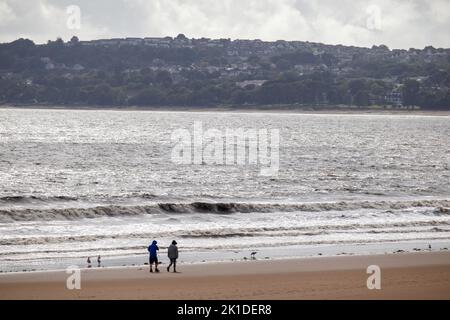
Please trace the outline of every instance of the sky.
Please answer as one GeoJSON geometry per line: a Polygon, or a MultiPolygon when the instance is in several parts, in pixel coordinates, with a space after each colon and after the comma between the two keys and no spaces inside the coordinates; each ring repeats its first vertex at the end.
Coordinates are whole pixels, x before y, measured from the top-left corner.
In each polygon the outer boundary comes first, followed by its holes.
{"type": "Polygon", "coordinates": [[[276,40],[294,40],[370,47],[374,45],[384,44],[392,48],[422,48],[429,46],[450,48],[450,0],[270,0],[59,0],[0,0],[0,42],[9,42],[19,38],[28,38],[38,43],[43,43],[60,37],[67,42],[74,34],[81,40],[103,39],[108,38],[177,36],[181,32],[190,38],[216,38],[276,40]]]}

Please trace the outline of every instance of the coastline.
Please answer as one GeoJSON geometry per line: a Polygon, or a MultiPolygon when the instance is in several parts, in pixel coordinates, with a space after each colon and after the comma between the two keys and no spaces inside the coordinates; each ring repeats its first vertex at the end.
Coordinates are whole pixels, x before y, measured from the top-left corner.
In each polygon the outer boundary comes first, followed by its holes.
{"type": "Polygon", "coordinates": [[[163,264],[159,274],[149,274],[147,266],[120,268],[86,269],[81,270],[81,290],[68,290],[65,285],[68,274],[62,271],[29,273],[0,274],[0,299],[42,299],[46,300],[61,299],[100,299],[104,300],[125,299],[173,299],[177,300],[190,299],[253,299],[305,299],[309,300],[324,299],[450,299],[450,252],[431,252],[429,253],[411,253],[359,256],[327,257],[222,263],[179,265],[179,274],[167,273],[163,264]],[[371,265],[378,265],[381,269],[381,290],[367,290],[367,284],[367,267],[371,265]],[[195,286],[195,296],[191,293],[195,286]]]}
{"type": "Polygon", "coordinates": [[[276,105],[252,106],[239,106],[235,107],[231,106],[203,107],[171,106],[163,106],[141,107],[134,106],[120,107],[112,107],[73,105],[74,106],[62,105],[58,106],[54,105],[34,105],[0,105],[0,109],[31,110],[35,109],[40,110],[66,110],[89,111],[143,111],[166,112],[213,112],[236,113],[269,113],[292,114],[327,114],[350,115],[405,115],[409,116],[413,115],[424,116],[450,116],[450,110],[393,109],[373,108],[358,108],[354,106],[327,106],[319,107],[315,106],[309,107],[304,106],[286,105],[274,106],[276,105]]]}
{"type": "MultiPolygon", "coordinates": [[[[251,261],[251,252],[257,252],[257,261],[271,261],[305,259],[312,259],[320,257],[364,256],[377,256],[408,253],[428,253],[449,252],[450,244],[446,239],[428,239],[426,240],[396,241],[375,243],[331,244],[276,246],[271,247],[261,246],[243,249],[228,249],[183,251],[182,256],[177,263],[185,265],[235,263],[251,261]],[[430,244],[433,249],[429,249],[430,244]]],[[[69,266],[80,266],[80,268],[87,268],[86,257],[99,254],[103,257],[101,268],[131,268],[144,265],[148,260],[148,256],[143,245],[142,252],[131,254],[109,255],[104,252],[87,252],[81,257],[72,257],[46,258],[39,257],[22,260],[17,260],[15,264],[7,260],[0,268],[0,274],[35,273],[64,271],[69,266]]],[[[160,253],[162,266],[167,265],[166,250],[162,249],[160,253]]],[[[92,269],[98,269],[94,263],[92,269]]]]}

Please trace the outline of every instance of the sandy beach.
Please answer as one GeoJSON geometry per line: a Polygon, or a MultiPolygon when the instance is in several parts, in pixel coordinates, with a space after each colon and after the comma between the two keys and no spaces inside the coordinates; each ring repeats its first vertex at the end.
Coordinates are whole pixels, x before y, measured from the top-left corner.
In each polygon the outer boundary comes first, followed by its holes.
{"type": "Polygon", "coordinates": [[[149,273],[148,266],[125,268],[82,269],[81,274],[81,290],[66,290],[67,273],[59,271],[51,272],[20,273],[0,274],[0,299],[164,299],[249,299],[267,299],[271,300],[284,299],[426,299],[450,299],[450,252],[436,252],[434,253],[413,253],[366,256],[346,256],[280,260],[252,261],[228,263],[211,263],[187,265],[179,265],[179,274],[167,273],[163,264],[159,274],[149,273]],[[371,265],[378,265],[381,269],[381,290],[368,290],[366,283],[369,276],[366,268],[371,265]]]}

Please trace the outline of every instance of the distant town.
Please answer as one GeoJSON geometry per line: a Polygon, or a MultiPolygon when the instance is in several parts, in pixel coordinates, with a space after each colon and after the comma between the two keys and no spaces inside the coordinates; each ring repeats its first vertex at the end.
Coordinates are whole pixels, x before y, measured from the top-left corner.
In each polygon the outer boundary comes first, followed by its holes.
{"type": "Polygon", "coordinates": [[[48,104],[71,105],[126,106],[249,106],[266,105],[331,106],[342,105],[362,107],[376,106],[386,108],[450,109],[450,49],[428,47],[421,49],[391,49],[384,45],[368,48],[297,41],[278,41],[215,39],[191,39],[180,33],[177,37],[108,39],[81,41],[75,36],[65,43],[61,38],[40,46],[27,39],[20,39],[10,43],[0,44],[0,104],[48,104]]]}

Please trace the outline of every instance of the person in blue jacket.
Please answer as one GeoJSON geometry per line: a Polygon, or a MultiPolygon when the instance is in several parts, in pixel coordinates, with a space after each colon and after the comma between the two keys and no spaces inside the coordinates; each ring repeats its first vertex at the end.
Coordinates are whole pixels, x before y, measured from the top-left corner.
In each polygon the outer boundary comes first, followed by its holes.
{"type": "Polygon", "coordinates": [[[158,245],[157,247],[157,242],[155,239],[150,246],[148,248],[149,256],[149,260],[150,272],[153,272],[152,266],[154,262],[155,264],[155,272],[159,273],[158,265],[158,261],[157,252],[159,249],[158,245]]]}

